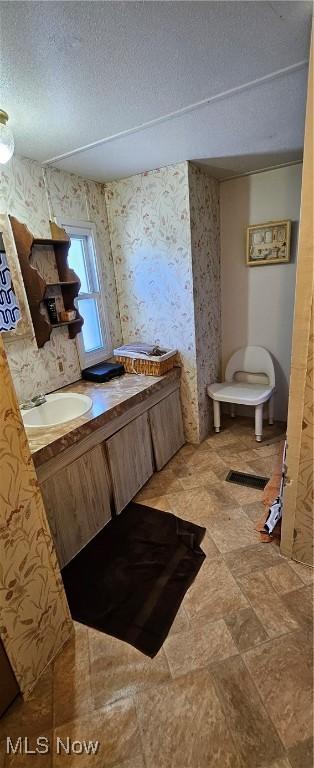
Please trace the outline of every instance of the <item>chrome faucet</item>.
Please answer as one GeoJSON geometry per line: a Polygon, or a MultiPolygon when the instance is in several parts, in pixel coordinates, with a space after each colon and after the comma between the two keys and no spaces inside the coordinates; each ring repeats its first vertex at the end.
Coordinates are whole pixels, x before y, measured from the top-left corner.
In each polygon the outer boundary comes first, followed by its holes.
{"type": "Polygon", "coordinates": [[[28,410],[43,404],[46,402],[46,398],[44,394],[40,393],[20,404],[20,408],[23,410],[28,410]]]}

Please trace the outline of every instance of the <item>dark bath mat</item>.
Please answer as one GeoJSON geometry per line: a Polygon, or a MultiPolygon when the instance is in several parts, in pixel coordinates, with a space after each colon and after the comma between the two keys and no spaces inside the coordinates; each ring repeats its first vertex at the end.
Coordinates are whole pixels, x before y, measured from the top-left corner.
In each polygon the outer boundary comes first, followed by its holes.
{"type": "Polygon", "coordinates": [[[121,514],[108,523],[105,527],[61,572],[72,616],[77,621],[126,641],[150,657],[154,657],[165,640],[185,594],[195,578],[205,558],[200,546],[206,529],[175,516],[140,504],[131,503],[121,514]]]}

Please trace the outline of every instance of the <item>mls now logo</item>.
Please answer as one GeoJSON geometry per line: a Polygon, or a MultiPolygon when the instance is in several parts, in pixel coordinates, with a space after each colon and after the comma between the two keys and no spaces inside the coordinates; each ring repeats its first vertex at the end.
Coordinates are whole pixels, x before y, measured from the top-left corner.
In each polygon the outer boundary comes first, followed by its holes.
{"type": "MultiPolygon", "coordinates": [[[[31,748],[29,738],[20,736],[13,742],[10,736],[6,738],[6,754],[20,754],[27,755],[46,754],[50,752],[50,742],[48,738],[44,736],[39,736],[36,740],[35,745],[31,748]]],[[[57,737],[53,746],[57,755],[62,753],[78,755],[82,754],[93,755],[97,754],[100,745],[99,741],[83,740],[72,740],[69,736],[64,739],[57,737]]]]}
{"type": "Polygon", "coordinates": [[[9,737],[6,738],[6,753],[9,754],[47,754],[50,749],[50,745],[48,737],[40,736],[38,737],[35,743],[35,748],[31,748],[29,738],[20,736],[14,741],[9,737]]]}

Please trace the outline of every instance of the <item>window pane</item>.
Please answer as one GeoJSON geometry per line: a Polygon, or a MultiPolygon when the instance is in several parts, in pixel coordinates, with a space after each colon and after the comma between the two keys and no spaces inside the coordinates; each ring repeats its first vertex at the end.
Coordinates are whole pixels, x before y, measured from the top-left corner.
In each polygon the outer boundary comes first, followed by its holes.
{"type": "Polygon", "coordinates": [[[83,238],[79,238],[71,236],[71,245],[69,250],[68,259],[69,266],[74,270],[79,277],[81,282],[81,286],[80,291],[84,293],[88,293],[90,289],[89,288],[88,274],[86,269],[85,258],[84,242],[83,238]]]}
{"type": "Polygon", "coordinates": [[[90,352],[99,349],[103,347],[103,342],[100,325],[97,303],[94,298],[78,299],[78,306],[80,314],[84,317],[84,324],[82,328],[83,341],[85,350],[86,352],[90,352]]]}

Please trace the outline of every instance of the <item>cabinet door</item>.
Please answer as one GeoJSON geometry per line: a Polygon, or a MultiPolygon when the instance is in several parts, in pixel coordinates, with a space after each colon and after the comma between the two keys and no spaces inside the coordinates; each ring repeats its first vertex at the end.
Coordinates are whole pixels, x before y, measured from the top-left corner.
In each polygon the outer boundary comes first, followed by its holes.
{"type": "Polygon", "coordinates": [[[144,414],[135,419],[106,441],[113,487],[114,499],[117,513],[121,512],[124,507],[128,504],[153,473],[152,446],[148,418],[148,413],[144,414]]]}
{"type": "Polygon", "coordinates": [[[98,445],[41,484],[41,489],[47,515],[54,541],[61,568],[72,559],[105,525],[111,519],[109,475],[103,447],[98,445]]]}
{"type": "Polygon", "coordinates": [[[155,462],[157,470],[161,469],[182,446],[185,442],[183,428],[181,406],[179,390],[177,390],[150,409],[149,413],[155,462]]]}

